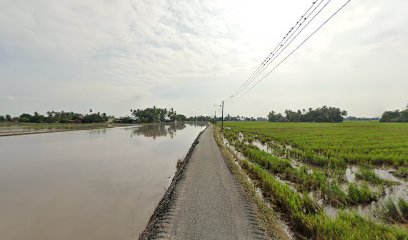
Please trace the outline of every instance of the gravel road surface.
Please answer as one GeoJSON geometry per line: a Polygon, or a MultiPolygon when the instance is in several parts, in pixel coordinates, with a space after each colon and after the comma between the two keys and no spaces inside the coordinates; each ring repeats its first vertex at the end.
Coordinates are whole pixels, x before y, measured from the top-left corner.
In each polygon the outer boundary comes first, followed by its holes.
{"type": "Polygon", "coordinates": [[[159,222],[154,239],[260,239],[264,239],[264,233],[260,229],[256,219],[254,207],[246,197],[239,184],[230,171],[213,136],[213,126],[210,125],[203,133],[199,139],[199,142],[195,148],[183,174],[183,178],[178,184],[175,191],[175,196],[170,206],[165,215],[159,222]]]}

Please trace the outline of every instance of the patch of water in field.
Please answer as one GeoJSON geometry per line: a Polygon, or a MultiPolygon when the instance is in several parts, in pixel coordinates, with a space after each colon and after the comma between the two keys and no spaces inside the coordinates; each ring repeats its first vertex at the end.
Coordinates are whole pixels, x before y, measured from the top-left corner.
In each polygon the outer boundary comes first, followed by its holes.
{"type": "Polygon", "coordinates": [[[136,239],[143,230],[151,215],[170,183],[176,169],[177,160],[183,158],[200,131],[204,129],[204,125],[180,124],[167,125],[161,124],[153,124],[119,128],[52,133],[4,137],[0,137],[0,239],[5,240],[35,239],[48,240],[71,240],[136,239]]]}
{"type": "Polygon", "coordinates": [[[345,178],[347,182],[352,183],[356,182],[356,174],[359,170],[360,169],[356,166],[348,166],[346,169],[345,174],[345,178]]]}
{"type": "Polygon", "coordinates": [[[269,147],[267,145],[263,144],[258,140],[254,140],[253,142],[252,140],[252,144],[257,147],[261,150],[262,150],[270,154],[273,154],[273,150],[269,147]]]}

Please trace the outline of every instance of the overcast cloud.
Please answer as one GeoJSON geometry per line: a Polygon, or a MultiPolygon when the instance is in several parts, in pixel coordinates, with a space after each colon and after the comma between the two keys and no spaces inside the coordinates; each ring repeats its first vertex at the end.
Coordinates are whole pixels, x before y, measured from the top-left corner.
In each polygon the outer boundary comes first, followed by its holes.
{"type": "MultiPolygon", "coordinates": [[[[214,105],[232,94],[250,75],[310,5],[312,0],[288,0],[284,1],[258,0],[253,1],[217,0],[124,0],[120,1],[110,0],[89,1],[79,0],[0,0],[0,114],[55,110],[85,112],[89,109],[120,115],[128,114],[130,108],[142,108],[150,106],[173,107],[179,112],[189,115],[214,113],[214,105]]],[[[408,57],[408,2],[404,0],[353,0],[348,6],[283,65],[235,104],[226,104],[226,111],[232,114],[264,116],[271,110],[280,111],[326,105],[337,106],[349,111],[350,115],[365,116],[379,116],[383,111],[403,108],[408,102],[408,69],[406,65],[408,57]]],[[[332,4],[316,23],[323,20],[345,0],[332,0],[332,4]]]]}

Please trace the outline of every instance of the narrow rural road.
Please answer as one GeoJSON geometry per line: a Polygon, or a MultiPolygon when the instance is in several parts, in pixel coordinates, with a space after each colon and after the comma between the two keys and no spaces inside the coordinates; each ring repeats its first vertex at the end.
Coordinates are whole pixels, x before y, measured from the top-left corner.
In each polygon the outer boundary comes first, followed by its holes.
{"type": "Polygon", "coordinates": [[[239,184],[231,173],[223,158],[220,150],[214,139],[213,132],[213,126],[210,125],[203,133],[199,139],[199,143],[195,148],[183,174],[183,178],[177,186],[174,200],[170,208],[163,219],[160,223],[158,233],[154,238],[160,239],[263,239],[265,235],[259,228],[254,211],[253,206],[246,198],[239,184]]]}

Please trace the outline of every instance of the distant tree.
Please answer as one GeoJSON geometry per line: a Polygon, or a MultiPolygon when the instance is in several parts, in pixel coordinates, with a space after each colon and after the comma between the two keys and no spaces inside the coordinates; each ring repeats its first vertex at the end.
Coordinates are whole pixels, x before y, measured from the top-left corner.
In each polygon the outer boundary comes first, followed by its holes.
{"type": "Polygon", "coordinates": [[[286,117],[279,113],[272,111],[268,114],[268,121],[275,122],[287,122],[285,121],[294,122],[341,122],[344,120],[344,116],[347,116],[347,112],[335,107],[331,107],[323,106],[324,107],[314,109],[310,108],[306,111],[305,109],[301,110],[293,111],[288,109],[285,112],[286,117]]]}
{"type": "Polygon", "coordinates": [[[381,119],[380,117],[380,122],[408,122],[408,105],[405,110],[399,111],[400,110],[391,111],[387,111],[383,113],[381,119]]]}
{"type": "Polygon", "coordinates": [[[30,122],[35,123],[42,123],[46,121],[46,117],[42,115],[41,116],[38,112],[34,112],[34,114],[35,115],[31,116],[30,122]]]}
{"type": "Polygon", "coordinates": [[[82,119],[82,123],[102,123],[107,121],[107,116],[106,118],[102,116],[102,115],[98,113],[94,113],[94,114],[85,115],[82,119]]]}
{"type": "Polygon", "coordinates": [[[4,116],[0,115],[0,122],[2,122],[6,121],[6,118],[4,116]]]}
{"type": "Polygon", "coordinates": [[[302,114],[300,110],[297,111],[297,112],[290,110],[285,110],[286,118],[288,121],[293,122],[300,122],[302,119],[302,114]]]}
{"type": "Polygon", "coordinates": [[[182,122],[187,120],[187,117],[185,115],[181,114],[177,114],[175,117],[175,120],[178,122],[182,122]]]}
{"type": "Polygon", "coordinates": [[[24,113],[19,116],[19,120],[17,121],[27,123],[31,121],[32,116],[30,114],[24,113]]]}
{"type": "Polygon", "coordinates": [[[289,121],[280,113],[277,113],[273,111],[272,111],[268,114],[267,119],[268,117],[268,121],[273,122],[285,122],[289,121]]]}
{"type": "Polygon", "coordinates": [[[6,121],[11,122],[12,120],[12,119],[11,115],[8,114],[5,116],[6,120],[6,121]]]}

